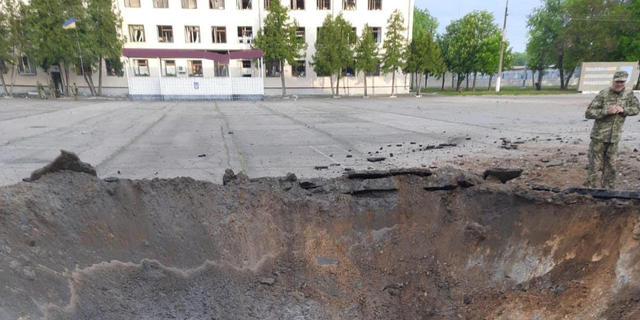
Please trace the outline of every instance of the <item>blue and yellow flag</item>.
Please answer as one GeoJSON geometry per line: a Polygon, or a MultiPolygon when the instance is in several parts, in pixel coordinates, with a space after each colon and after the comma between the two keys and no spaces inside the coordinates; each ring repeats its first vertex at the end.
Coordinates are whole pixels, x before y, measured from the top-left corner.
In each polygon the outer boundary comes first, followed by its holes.
{"type": "Polygon", "coordinates": [[[76,19],[72,17],[66,22],[62,25],[63,29],[75,29],[76,27],[76,19]]]}

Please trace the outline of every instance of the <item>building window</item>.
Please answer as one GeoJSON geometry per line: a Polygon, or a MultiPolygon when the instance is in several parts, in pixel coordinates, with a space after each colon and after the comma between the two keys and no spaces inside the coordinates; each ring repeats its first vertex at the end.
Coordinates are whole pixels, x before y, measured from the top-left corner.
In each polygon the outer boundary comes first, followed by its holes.
{"type": "Polygon", "coordinates": [[[317,0],[317,10],[330,10],[331,8],[331,0],[317,0]]]}
{"type": "Polygon", "coordinates": [[[251,60],[242,60],[242,68],[246,69],[249,68],[250,70],[251,66],[251,60]]]}
{"type": "Polygon", "coordinates": [[[36,75],[36,68],[27,56],[22,56],[19,61],[18,70],[20,75],[36,75]]]}
{"type": "Polygon", "coordinates": [[[117,76],[116,71],[111,60],[109,59],[104,59],[105,64],[106,74],[108,76],[117,76]]]}
{"type": "Polygon", "coordinates": [[[140,0],[124,0],[124,3],[125,7],[138,8],[140,8],[140,0]]]}
{"type": "Polygon", "coordinates": [[[343,0],[343,10],[356,10],[356,0],[343,0]]]}
{"type": "Polygon", "coordinates": [[[302,60],[297,61],[298,65],[296,67],[292,67],[292,77],[306,77],[306,61],[302,60]]]}
{"type": "Polygon", "coordinates": [[[213,43],[227,43],[226,31],[226,27],[212,27],[212,35],[213,43]]]}
{"type": "Polygon", "coordinates": [[[299,27],[296,32],[296,35],[298,39],[306,39],[305,34],[305,27],[299,27]]]}
{"type": "Polygon", "coordinates": [[[237,9],[240,10],[251,10],[252,8],[252,0],[236,0],[237,2],[237,9]]]}
{"type": "Polygon", "coordinates": [[[374,38],[376,42],[377,43],[381,43],[382,39],[382,28],[380,27],[374,27],[372,28],[371,28],[374,38]]]}
{"type": "Polygon", "coordinates": [[[162,66],[161,65],[162,70],[162,76],[167,77],[175,77],[177,76],[177,72],[175,60],[161,60],[162,66]]]}
{"type": "Polygon", "coordinates": [[[215,77],[228,77],[229,75],[228,68],[228,64],[226,64],[216,61],[214,61],[214,72],[215,77]]]}
{"type": "Polygon", "coordinates": [[[267,64],[266,73],[266,77],[280,77],[281,71],[280,64],[278,61],[274,61],[267,64]]]}
{"type": "Polygon", "coordinates": [[[209,0],[209,3],[210,9],[223,10],[225,9],[225,0],[209,0]]]}
{"type": "Polygon", "coordinates": [[[185,9],[197,9],[197,0],[181,0],[182,8],[185,9]]]}
{"type": "Polygon", "coordinates": [[[154,8],[169,8],[169,0],[153,0],[153,4],[154,8]]]}
{"type": "Polygon", "coordinates": [[[342,76],[345,77],[353,77],[356,75],[355,72],[355,68],[350,66],[347,67],[342,69],[342,76]]]}
{"type": "Polygon", "coordinates": [[[134,69],[134,75],[137,76],[148,76],[150,75],[149,71],[148,60],[144,59],[134,59],[133,63],[134,69]]]}
{"type": "Polygon", "coordinates": [[[165,43],[173,43],[173,35],[172,26],[157,26],[158,32],[158,42],[165,43]]]}
{"type": "Polygon", "coordinates": [[[272,0],[264,0],[264,6],[265,10],[270,10],[272,4],[272,0]]]}
{"type": "Polygon", "coordinates": [[[238,27],[238,37],[239,43],[250,44],[252,41],[253,36],[252,31],[252,27],[238,27]]]}
{"type": "Polygon", "coordinates": [[[144,26],[142,25],[129,25],[130,42],[145,42],[145,35],[144,26]]]}
{"type": "Polygon", "coordinates": [[[189,62],[188,60],[189,76],[192,77],[201,77],[203,76],[203,72],[202,61],[200,60],[190,60],[189,62]]]}
{"type": "Polygon", "coordinates": [[[290,2],[290,6],[291,10],[303,10],[305,9],[305,5],[304,0],[291,0],[290,2]]]}
{"type": "Polygon", "coordinates": [[[186,43],[199,43],[201,42],[200,35],[200,28],[197,26],[185,26],[185,39],[186,43]]]}
{"type": "Polygon", "coordinates": [[[376,66],[376,70],[372,73],[366,72],[366,76],[380,76],[381,72],[381,64],[377,64],[376,66]]]}
{"type": "Polygon", "coordinates": [[[382,0],[369,0],[368,3],[368,10],[382,10],[382,0]]]}

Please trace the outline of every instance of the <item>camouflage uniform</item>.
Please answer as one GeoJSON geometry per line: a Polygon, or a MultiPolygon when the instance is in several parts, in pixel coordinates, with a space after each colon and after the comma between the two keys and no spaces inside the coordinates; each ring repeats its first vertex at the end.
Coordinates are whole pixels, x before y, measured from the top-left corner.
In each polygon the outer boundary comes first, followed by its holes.
{"type": "MultiPolygon", "coordinates": [[[[595,97],[586,111],[585,116],[588,119],[595,119],[591,134],[591,141],[589,153],[589,163],[588,176],[584,187],[592,188],[596,188],[597,178],[597,173],[601,168],[603,172],[602,179],[602,187],[609,189],[615,188],[617,154],[618,150],[618,144],[620,140],[624,123],[627,116],[636,116],[640,111],[640,105],[631,88],[625,88],[619,92],[614,91],[612,87],[601,91],[595,97]],[[612,106],[619,106],[623,108],[624,112],[620,114],[607,114],[607,109],[612,106]]],[[[627,72],[617,72],[614,78],[616,80],[622,76],[627,77],[627,72]]]]}

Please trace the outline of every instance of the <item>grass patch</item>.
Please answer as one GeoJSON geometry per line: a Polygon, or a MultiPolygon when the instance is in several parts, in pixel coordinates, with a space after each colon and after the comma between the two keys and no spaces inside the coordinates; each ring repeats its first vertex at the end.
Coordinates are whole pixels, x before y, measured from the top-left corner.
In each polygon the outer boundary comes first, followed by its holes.
{"type": "Polygon", "coordinates": [[[547,95],[570,94],[576,94],[580,92],[575,87],[571,87],[567,90],[560,90],[559,88],[551,87],[543,87],[543,89],[539,91],[532,87],[520,88],[522,87],[503,87],[500,92],[495,92],[495,87],[490,91],[486,88],[477,88],[476,91],[465,91],[463,88],[461,93],[456,92],[455,89],[447,88],[443,92],[438,88],[429,88],[420,92],[456,96],[470,96],[493,95],[547,95]]]}

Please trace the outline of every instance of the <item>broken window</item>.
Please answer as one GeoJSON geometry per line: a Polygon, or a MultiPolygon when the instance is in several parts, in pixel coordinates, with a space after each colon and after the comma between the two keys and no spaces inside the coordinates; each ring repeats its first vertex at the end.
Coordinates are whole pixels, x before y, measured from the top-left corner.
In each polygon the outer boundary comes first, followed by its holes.
{"type": "Polygon", "coordinates": [[[331,0],[317,0],[317,10],[330,10],[331,8],[331,0]]]}
{"type": "Polygon", "coordinates": [[[202,61],[200,60],[192,60],[188,61],[189,72],[189,76],[192,77],[201,77],[203,76],[203,72],[202,61]]]}
{"type": "Polygon", "coordinates": [[[266,73],[266,77],[280,77],[281,73],[280,63],[277,61],[272,61],[267,64],[266,73]]]}
{"type": "Polygon", "coordinates": [[[145,42],[145,37],[144,26],[142,25],[129,25],[130,42],[145,42]]]}
{"type": "Polygon", "coordinates": [[[347,67],[342,69],[342,76],[345,77],[352,77],[356,76],[356,71],[354,65],[355,67],[355,61],[353,61],[351,65],[352,66],[347,66],[347,67]]]}
{"type": "Polygon", "coordinates": [[[197,9],[197,0],[181,0],[183,10],[184,9],[197,9]]]}
{"type": "Polygon", "coordinates": [[[356,0],[343,0],[343,10],[356,10],[356,0]]]}
{"type": "Polygon", "coordinates": [[[298,39],[305,39],[305,27],[299,27],[296,32],[296,35],[298,39]]]}
{"type": "Polygon", "coordinates": [[[369,0],[368,3],[368,10],[382,10],[382,0],[369,0]]]}
{"type": "Polygon", "coordinates": [[[158,42],[165,43],[173,43],[173,35],[172,26],[157,26],[158,32],[158,42]]]}
{"type": "Polygon", "coordinates": [[[150,75],[149,71],[148,60],[144,59],[134,59],[133,68],[134,66],[134,75],[137,76],[148,76],[150,75]]]}
{"type": "Polygon", "coordinates": [[[199,43],[201,42],[200,37],[200,28],[197,26],[185,26],[185,37],[186,43],[199,43]]]}
{"type": "Polygon", "coordinates": [[[223,10],[225,9],[225,0],[209,0],[209,3],[210,9],[223,10]]]}
{"type": "Polygon", "coordinates": [[[22,75],[36,75],[36,68],[31,61],[27,56],[22,56],[19,61],[18,70],[19,68],[19,74],[22,75]]]}
{"type": "Polygon", "coordinates": [[[140,8],[140,0],[126,0],[124,1],[125,7],[140,8]]]}
{"type": "Polygon", "coordinates": [[[111,60],[109,59],[104,59],[105,64],[106,74],[108,76],[117,76],[116,71],[111,60]]]}
{"type": "Polygon", "coordinates": [[[238,27],[238,37],[239,43],[247,44],[251,44],[253,36],[252,31],[252,27],[238,27]]]}
{"type": "Polygon", "coordinates": [[[163,60],[162,63],[162,76],[169,77],[176,77],[177,75],[176,65],[175,60],[163,60]]]}
{"type": "Polygon", "coordinates": [[[167,0],[153,0],[153,4],[154,8],[169,8],[169,1],[167,0]]]}
{"type": "Polygon", "coordinates": [[[228,64],[223,63],[216,61],[214,61],[214,65],[215,77],[228,77],[229,75],[228,68],[228,64]]]}
{"type": "Polygon", "coordinates": [[[236,0],[237,2],[237,9],[240,10],[251,10],[252,8],[252,0],[236,0]]]}
{"type": "Polygon", "coordinates": [[[374,38],[376,42],[376,43],[380,43],[382,39],[382,28],[380,27],[374,27],[372,28],[371,28],[374,38]]]}
{"type": "Polygon", "coordinates": [[[290,2],[290,6],[291,10],[303,10],[305,9],[305,5],[304,0],[291,0],[290,2]]]}
{"type": "Polygon", "coordinates": [[[226,31],[226,27],[223,27],[216,26],[212,27],[212,35],[213,43],[227,43],[226,31]]]}
{"type": "Polygon", "coordinates": [[[306,61],[302,60],[300,60],[296,62],[299,64],[295,67],[292,67],[292,77],[306,77],[306,61]]]}

